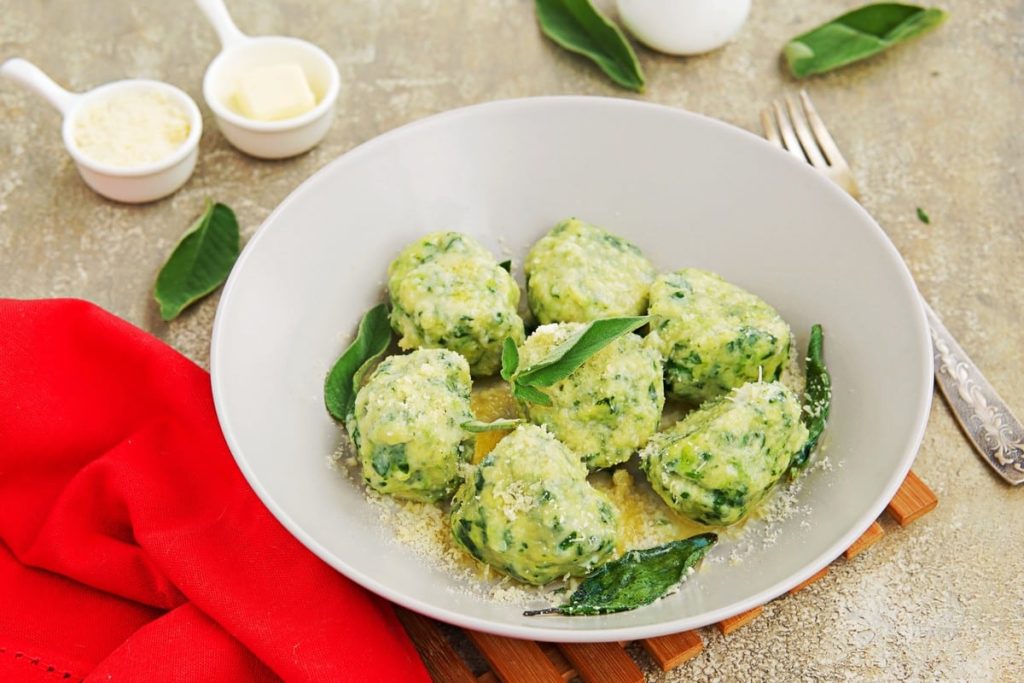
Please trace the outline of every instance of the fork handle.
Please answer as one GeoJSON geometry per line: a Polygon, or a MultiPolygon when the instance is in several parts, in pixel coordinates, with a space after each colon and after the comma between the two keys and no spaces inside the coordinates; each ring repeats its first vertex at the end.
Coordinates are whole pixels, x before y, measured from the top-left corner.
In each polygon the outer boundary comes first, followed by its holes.
{"type": "Polygon", "coordinates": [[[1010,484],[1017,485],[1024,483],[1024,427],[945,327],[930,306],[922,300],[929,323],[932,341],[936,382],[967,437],[991,467],[1010,484]]]}

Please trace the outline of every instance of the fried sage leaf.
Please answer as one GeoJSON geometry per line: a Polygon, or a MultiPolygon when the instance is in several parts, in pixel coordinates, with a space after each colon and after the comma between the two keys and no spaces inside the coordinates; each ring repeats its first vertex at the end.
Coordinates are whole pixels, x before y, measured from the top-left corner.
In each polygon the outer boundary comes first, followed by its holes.
{"type": "Polygon", "coordinates": [[[225,281],[240,253],[240,242],[238,222],[233,211],[227,205],[207,201],[202,215],[192,224],[159,272],[154,289],[154,297],[159,305],[161,316],[165,321],[173,320],[188,306],[210,293],[225,281]]]}
{"type": "Polygon", "coordinates": [[[649,316],[634,316],[597,319],[587,324],[553,349],[549,355],[529,367],[518,369],[514,377],[519,384],[531,386],[550,386],[567,377],[591,357],[620,337],[638,329],[650,321],[649,316]]]}
{"type": "Polygon", "coordinates": [[[566,616],[598,615],[631,610],[651,603],[664,596],[683,579],[687,571],[697,563],[717,541],[717,534],[706,533],[652,548],[630,551],[621,557],[605,564],[584,579],[565,604],[551,608],[524,612],[525,617],[543,614],[560,614],[566,616]]]}
{"type": "Polygon", "coordinates": [[[811,330],[806,363],[806,383],[802,413],[802,420],[809,433],[808,439],[804,446],[792,459],[790,465],[791,473],[801,470],[808,464],[811,454],[817,445],[830,413],[831,391],[831,379],[823,358],[823,331],[821,325],[815,323],[811,330]]]}
{"type": "Polygon", "coordinates": [[[507,381],[511,381],[513,376],[518,369],[519,361],[518,349],[514,340],[510,337],[506,337],[503,346],[501,360],[501,369],[500,373],[502,378],[507,381]]]}
{"type": "Polygon", "coordinates": [[[790,40],[784,48],[783,54],[793,75],[798,78],[827,72],[877,54],[939,26],[948,16],[944,10],[897,3],[880,3],[867,5],[840,16],[790,40]]]}
{"type": "Polygon", "coordinates": [[[390,344],[392,334],[386,304],[380,304],[368,310],[360,322],[355,340],[343,353],[336,362],[325,380],[324,391],[325,404],[329,412],[334,418],[347,424],[354,411],[356,394],[367,372],[385,352],[390,344]]]}
{"type": "Polygon", "coordinates": [[[641,67],[631,46],[620,28],[593,6],[590,0],[535,0],[536,15],[543,33],[561,47],[591,59],[614,81],[621,86],[641,93],[645,86],[645,80],[641,67]]]}
{"type": "Polygon", "coordinates": [[[545,358],[526,368],[520,368],[518,351],[511,339],[507,339],[503,348],[501,376],[512,384],[512,394],[519,399],[543,405],[551,405],[551,399],[537,387],[549,387],[570,375],[592,356],[623,335],[634,331],[651,321],[649,316],[634,316],[599,319],[588,323],[552,350],[545,358]]]}
{"type": "Polygon", "coordinates": [[[477,420],[472,420],[464,422],[460,425],[463,430],[473,433],[480,433],[492,431],[506,431],[511,430],[526,421],[520,418],[503,418],[489,422],[485,422],[477,420]]]}

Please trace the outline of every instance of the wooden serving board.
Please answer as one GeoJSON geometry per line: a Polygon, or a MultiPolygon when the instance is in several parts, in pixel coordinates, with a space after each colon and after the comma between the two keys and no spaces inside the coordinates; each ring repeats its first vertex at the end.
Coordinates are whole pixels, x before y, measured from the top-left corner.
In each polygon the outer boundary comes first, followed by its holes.
{"type": "MultiPolygon", "coordinates": [[[[418,650],[433,680],[442,683],[562,683],[577,679],[590,683],[642,683],[644,679],[641,669],[629,654],[623,642],[601,643],[543,643],[509,638],[468,630],[463,632],[487,663],[489,670],[476,675],[458,653],[438,624],[427,617],[396,607],[397,614],[418,650]]],[[[663,671],[668,671],[697,656],[704,646],[699,631],[686,631],[640,641],[644,649],[663,671]]],[[[936,495],[911,471],[887,508],[887,513],[901,526],[905,526],[934,509],[938,503],[936,495]]],[[[885,532],[877,521],[842,554],[846,560],[850,560],[881,539],[885,532]]],[[[757,618],[763,610],[763,605],[732,617],[714,625],[726,636],[757,618]]],[[[826,567],[788,592],[793,594],[825,576],[828,571],[826,567]]]]}

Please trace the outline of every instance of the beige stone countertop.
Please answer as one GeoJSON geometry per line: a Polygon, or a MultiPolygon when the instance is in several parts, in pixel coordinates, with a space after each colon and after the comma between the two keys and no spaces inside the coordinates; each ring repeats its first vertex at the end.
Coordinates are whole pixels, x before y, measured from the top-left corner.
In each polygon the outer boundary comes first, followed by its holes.
{"type": "MultiPolygon", "coordinates": [[[[40,99],[3,80],[0,90],[0,295],[11,297],[73,296],[89,299],[164,339],[205,366],[217,295],[210,296],[170,324],[162,322],[150,294],[157,270],[208,196],[234,207],[247,240],[276,204],[313,172],[352,147],[396,126],[447,109],[496,99],[553,94],[587,94],[638,98],[696,111],[759,133],[758,110],[772,99],[801,87],[780,69],[779,50],[788,38],[860,4],[852,0],[755,0],[749,19],[734,42],[706,56],[673,59],[638,47],[649,89],[641,96],[617,88],[589,63],[558,49],[537,31],[530,0],[227,0],[238,24],[247,34],[291,34],[319,43],[337,62],[343,83],[336,120],[327,140],[309,154],[277,163],[253,160],[232,149],[220,135],[200,94],[203,71],[218,50],[215,34],[190,2],[91,0],[0,0],[0,58],[27,57],[75,91],[127,76],[168,80],[193,95],[203,112],[204,128],[197,171],[183,189],[168,199],[137,207],[114,204],[95,195],[82,183],[61,144],[59,116],[40,99]]],[[[1019,0],[941,0],[951,17],[939,30],[877,58],[805,83],[860,180],[864,204],[901,250],[922,292],[1006,400],[1024,417],[1024,203],[1022,113],[1024,109],[1024,4],[1019,0]],[[920,205],[932,218],[927,226],[914,215],[920,205]]],[[[853,561],[839,561],[823,580],[794,596],[769,604],[760,618],[727,638],[704,628],[705,652],[673,672],[663,674],[642,654],[648,680],[797,681],[906,680],[1018,681],[1024,679],[1024,490],[1004,486],[972,451],[942,400],[936,398],[915,470],[941,498],[937,510],[904,529],[883,517],[887,537],[853,561]]]]}

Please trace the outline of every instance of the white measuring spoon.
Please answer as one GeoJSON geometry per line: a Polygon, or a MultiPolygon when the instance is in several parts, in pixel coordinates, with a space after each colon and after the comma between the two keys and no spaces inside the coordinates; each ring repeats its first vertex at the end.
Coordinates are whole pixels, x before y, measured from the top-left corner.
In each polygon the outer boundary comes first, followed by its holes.
{"type": "Polygon", "coordinates": [[[241,151],[256,157],[273,159],[293,156],[309,150],[323,139],[333,122],[335,105],[340,89],[340,78],[336,64],[321,48],[301,39],[279,36],[250,37],[242,33],[233,22],[222,0],[196,0],[196,3],[215,29],[222,45],[222,50],[209,65],[204,76],[203,91],[206,102],[214,114],[219,128],[227,140],[241,151]],[[250,69],[281,63],[295,63],[302,69],[316,98],[317,104],[312,110],[292,118],[275,121],[260,121],[247,118],[233,109],[232,102],[241,78],[250,69]]]}
{"type": "Polygon", "coordinates": [[[39,94],[63,115],[62,133],[64,145],[75,162],[81,176],[88,186],[105,197],[125,203],[141,203],[155,200],[173,193],[186,182],[194,170],[202,127],[201,115],[194,101],[180,89],[163,82],[144,79],[129,79],[112,82],[83,93],[72,93],[61,87],[36,66],[21,58],[12,58],[0,65],[0,74],[39,94]],[[189,120],[190,130],[187,139],[168,156],[155,162],[137,166],[121,167],[98,161],[85,154],[76,142],[74,133],[77,117],[91,105],[123,92],[142,89],[161,92],[180,105],[189,120]]]}

